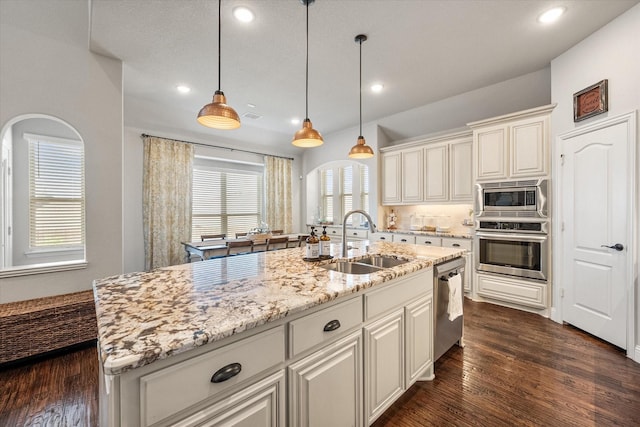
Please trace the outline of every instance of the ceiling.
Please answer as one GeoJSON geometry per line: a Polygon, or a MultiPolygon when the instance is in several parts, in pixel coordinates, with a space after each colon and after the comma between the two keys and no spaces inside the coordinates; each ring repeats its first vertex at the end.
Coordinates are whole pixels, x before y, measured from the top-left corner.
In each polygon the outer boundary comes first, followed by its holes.
{"type": "MultiPolygon", "coordinates": [[[[363,119],[365,123],[543,69],[556,57],[634,5],[637,0],[317,0],[309,8],[309,116],[315,128],[325,135],[358,125],[358,45],[353,38],[359,33],[367,34],[368,40],[362,45],[363,119]],[[559,4],[568,10],[558,23],[544,26],[535,21],[540,13],[559,4]],[[383,82],[384,91],[374,95],[367,88],[374,82],[383,82]]],[[[230,105],[241,115],[242,126],[239,130],[223,131],[204,128],[195,121],[200,108],[211,101],[218,80],[217,19],[218,2],[211,0],[91,0],[90,45],[92,51],[120,59],[124,62],[125,125],[150,130],[202,135],[206,138],[251,141],[253,145],[278,148],[284,153],[297,153],[299,149],[288,143],[299,126],[289,123],[293,117],[305,119],[305,6],[298,0],[226,0],[222,2],[222,36],[221,87],[230,105]],[[249,7],[257,17],[251,24],[242,23],[232,18],[232,9],[240,5],[249,7]],[[180,83],[192,88],[185,96],[175,90],[180,83]],[[260,118],[243,117],[248,113],[260,118]]]]}

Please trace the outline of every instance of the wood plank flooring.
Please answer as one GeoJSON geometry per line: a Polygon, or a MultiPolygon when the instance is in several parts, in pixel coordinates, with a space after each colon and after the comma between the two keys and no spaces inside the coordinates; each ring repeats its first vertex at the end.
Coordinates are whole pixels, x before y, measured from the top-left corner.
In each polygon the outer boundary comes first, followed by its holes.
{"type": "MultiPolygon", "coordinates": [[[[626,357],[623,351],[570,326],[560,325],[536,315],[488,304],[465,301],[465,349],[454,347],[436,363],[436,379],[431,382],[417,383],[376,421],[375,427],[469,426],[640,426],[640,366],[626,357]]],[[[98,364],[95,348],[91,347],[71,352],[34,363],[0,369],[0,427],[38,426],[57,427],[62,426],[97,427],[98,364]]]]}

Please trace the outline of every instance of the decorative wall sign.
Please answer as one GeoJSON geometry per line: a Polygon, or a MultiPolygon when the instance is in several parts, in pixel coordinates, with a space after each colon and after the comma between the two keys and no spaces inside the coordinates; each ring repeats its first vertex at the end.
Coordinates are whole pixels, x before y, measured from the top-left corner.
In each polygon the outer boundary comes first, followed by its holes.
{"type": "Polygon", "coordinates": [[[605,79],[578,92],[573,95],[574,115],[574,122],[578,122],[602,113],[608,111],[608,80],[605,79]]]}

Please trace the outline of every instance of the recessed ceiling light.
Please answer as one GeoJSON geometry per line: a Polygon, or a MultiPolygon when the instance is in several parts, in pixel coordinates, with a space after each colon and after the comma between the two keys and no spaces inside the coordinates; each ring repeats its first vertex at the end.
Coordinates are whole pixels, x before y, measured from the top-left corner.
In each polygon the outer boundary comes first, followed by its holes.
{"type": "Polygon", "coordinates": [[[371,86],[371,90],[376,93],[378,93],[382,91],[384,87],[384,85],[380,83],[376,83],[371,86]]]}
{"type": "Polygon", "coordinates": [[[180,85],[176,86],[177,91],[183,94],[189,93],[191,91],[190,87],[183,85],[180,85]]]}
{"type": "Polygon", "coordinates": [[[557,7],[549,10],[545,12],[538,17],[538,22],[543,24],[547,24],[552,23],[559,19],[560,16],[566,11],[566,7],[557,7]]]}
{"type": "Polygon", "coordinates": [[[254,19],[254,15],[252,11],[246,7],[242,6],[233,9],[233,14],[236,19],[240,21],[245,23],[252,22],[254,19]]]}
{"type": "Polygon", "coordinates": [[[256,106],[256,105],[252,103],[248,103],[247,106],[250,108],[255,108],[256,106]]]}
{"type": "Polygon", "coordinates": [[[299,125],[300,123],[300,119],[296,118],[292,118],[294,119],[291,119],[291,124],[295,125],[299,125]]]}

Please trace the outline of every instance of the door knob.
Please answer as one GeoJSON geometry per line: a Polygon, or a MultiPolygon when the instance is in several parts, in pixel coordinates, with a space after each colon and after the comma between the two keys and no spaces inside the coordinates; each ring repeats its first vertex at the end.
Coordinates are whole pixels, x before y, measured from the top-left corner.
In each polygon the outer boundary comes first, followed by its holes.
{"type": "Polygon", "coordinates": [[[622,251],[624,248],[623,244],[617,243],[616,244],[611,246],[605,245],[601,245],[601,247],[606,247],[611,249],[615,249],[617,251],[622,251]]]}

